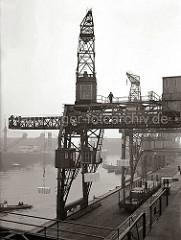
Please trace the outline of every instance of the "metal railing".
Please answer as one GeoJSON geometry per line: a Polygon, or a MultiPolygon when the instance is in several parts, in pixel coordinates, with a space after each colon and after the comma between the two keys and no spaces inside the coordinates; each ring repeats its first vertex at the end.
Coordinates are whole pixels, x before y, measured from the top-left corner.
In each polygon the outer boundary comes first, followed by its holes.
{"type": "MultiPolygon", "coordinates": [[[[149,92],[147,96],[141,96],[141,100],[144,101],[161,101],[161,97],[160,97],[155,93],[152,91],[150,92],[149,92]]],[[[128,102],[129,100],[128,96],[124,96],[126,97],[114,97],[112,101],[112,103],[121,103],[128,102]]],[[[97,103],[110,103],[110,102],[109,98],[101,95],[97,95],[97,103]]],[[[135,102],[137,102],[136,100],[135,102]]]]}
{"type": "Polygon", "coordinates": [[[162,213],[164,210],[168,205],[168,189],[165,189],[161,194],[157,196],[155,200],[150,204],[149,209],[149,228],[151,231],[151,229],[154,224],[162,214],[162,213]]]}
{"type": "Polygon", "coordinates": [[[164,189],[155,199],[149,206],[149,208],[145,211],[140,214],[133,222],[121,235],[117,236],[117,238],[109,238],[112,240],[116,239],[121,240],[133,240],[131,239],[137,240],[141,240],[145,238],[148,233],[152,228],[152,227],[158,219],[162,214],[164,210],[168,205],[168,189],[164,189]]]}
{"type": "Polygon", "coordinates": [[[126,231],[122,233],[118,239],[125,240],[129,240],[134,239],[141,240],[145,238],[146,236],[146,213],[144,212],[140,214],[136,219],[128,228],[126,231]]]}
{"type": "Polygon", "coordinates": [[[46,239],[68,240],[71,236],[75,236],[82,239],[81,237],[85,237],[86,240],[93,240],[91,239],[99,240],[103,240],[105,235],[106,236],[111,232],[117,231],[117,229],[116,228],[112,228],[94,225],[74,222],[68,221],[63,221],[55,219],[44,218],[36,216],[10,212],[6,212],[9,214],[28,218],[36,219],[41,219],[47,221],[43,225],[39,225],[31,223],[21,222],[19,221],[0,218],[0,222],[2,223],[3,222],[7,223],[16,224],[16,226],[20,225],[21,229],[25,226],[31,227],[31,229],[29,230],[19,230],[19,228],[17,227],[13,228],[9,228],[1,226],[0,229],[1,232],[1,228],[4,229],[8,230],[8,229],[12,232],[10,233],[16,234],[17,230],[20,234],[22,234],[26,236],[33,236],[42,237],[46,239]]]}

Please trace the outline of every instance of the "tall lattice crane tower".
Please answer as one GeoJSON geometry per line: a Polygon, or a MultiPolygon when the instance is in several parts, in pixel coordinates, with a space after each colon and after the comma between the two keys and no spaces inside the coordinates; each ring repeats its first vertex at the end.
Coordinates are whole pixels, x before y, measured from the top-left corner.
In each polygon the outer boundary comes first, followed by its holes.
{"type": "Polygon", "coordinates": [[[95,44],[94,25],[92,13],[92,10],[90,9],[82,21],[80,25],[80,30],[78,47],[77,58],[76,80],[76,103],[87,103],[96,102],[97,90],[97,85],[95,67],[95,44]]]}

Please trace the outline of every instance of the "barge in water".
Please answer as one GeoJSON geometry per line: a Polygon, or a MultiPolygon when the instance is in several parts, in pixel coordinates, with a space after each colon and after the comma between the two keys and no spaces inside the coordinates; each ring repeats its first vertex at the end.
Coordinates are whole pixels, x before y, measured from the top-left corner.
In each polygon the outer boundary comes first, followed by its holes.
{"type": "Polygon", "coordinates": [[[7,211],[17,210],[24,209],[28,209],[32,208],[32,205],[21,203],[20,202],[16,205],[11,205],[7,204],[7,201],[4,201],[4,203],[0,203],[0,212],[7,211]]]}
{"type": "Polygon", "coordinates": [[[129,191],[129,195],[119,203],[120,208],[125,208],[128,212],[132,212],[134,211],[141,205],[157,191],[161,188],[161,183],[156,181],[147,181],[146,184],[140,187],[136,187],[129,191]]]}

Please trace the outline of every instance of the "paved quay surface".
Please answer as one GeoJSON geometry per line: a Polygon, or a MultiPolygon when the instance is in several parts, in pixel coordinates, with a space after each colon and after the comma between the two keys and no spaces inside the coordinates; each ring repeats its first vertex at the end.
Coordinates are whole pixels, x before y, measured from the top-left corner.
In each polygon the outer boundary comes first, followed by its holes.
{"type": "MultiPolygon", "coordinates": [[[[118,205],[119,197],[119,193],[118,189],[113,189],[115,190],[110,191],[108,196],[100,197],[99,202],[100,200],[101,206],[96,208],[90,212],[80,217],[76,220],[68,220],[68,222],[62,222],[58,225],[53,225],[47,229],[47,235],[57,236],[57,226],[60,231],[59,233],[60,239],[75,239],[80,240],[87,239],[85,240],[93,239],[97,240],[102,239],[111,233],[116,231],[114,229],[120,226],[129,216],[129,215],[124,209],[120,209],[118,205]]],[[[181,162],[179,158],[173,162],[169,165],[163,168],[158,170],[153,174],[154,178],[158,175],[160,177],[168,176],[173,177],[177,172],[177,167],[181,162]]],[[[140,208],[136,210],[135,215],[137,216],[150,204],[150,199],[143,204],[140,208]]],[[[177,185],[173,193],[178,191],[179,187],[177,185]]],[[[157,224],[155,224],[154,229],[155,229],[157,224]]],[[[174,197],[171,195],[170,199],[174,197]]],[[[153,237],[148,240],[154,239],[153,237]]],[[[168,238],[162,238],[165,239],[170,239],[168,238]]],[[[164,215],[166,213],[166,209],[164,215]]]]}
{"type": "Polygon", "coordinates": [[[171,188],[171,200],[168,206],[163,213],[163,215],[158,219],[156,223],[148,234],[145,240],[180,240],[181,238],[181,175],[176,173],[176,177],[180,180],[177,182],[175,182],[171,188]]]}

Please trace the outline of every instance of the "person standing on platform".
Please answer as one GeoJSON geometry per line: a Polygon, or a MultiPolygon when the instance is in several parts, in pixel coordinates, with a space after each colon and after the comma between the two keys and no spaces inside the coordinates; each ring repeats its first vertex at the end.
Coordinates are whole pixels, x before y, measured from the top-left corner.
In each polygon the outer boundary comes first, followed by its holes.
{"type": "Polygon", "coordinates": [[[180,174],[181,176],[181,169],[179,165],[178,167],[178,171],[180,174]]]}
{"type": "Polygon", "coordinates": [[[114,96],[113,95],[111,91],[108,96],[110,103],[112,103],[112,100],[114,96]]]}

